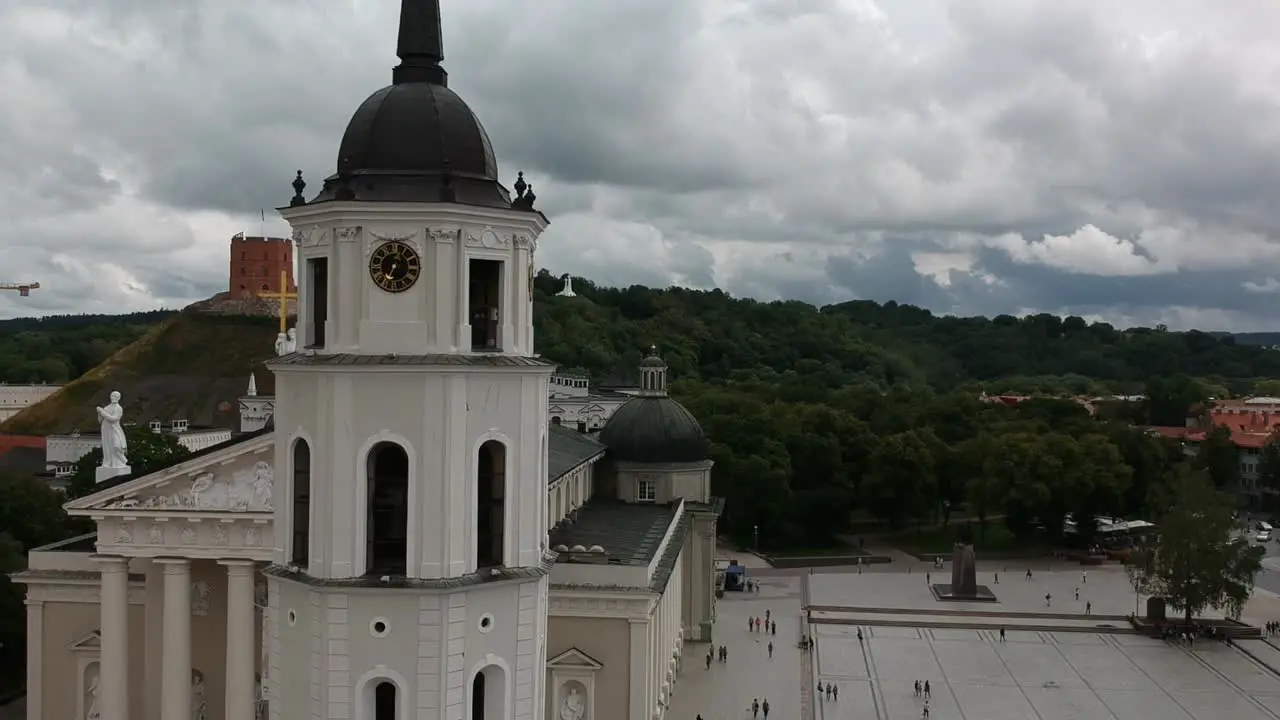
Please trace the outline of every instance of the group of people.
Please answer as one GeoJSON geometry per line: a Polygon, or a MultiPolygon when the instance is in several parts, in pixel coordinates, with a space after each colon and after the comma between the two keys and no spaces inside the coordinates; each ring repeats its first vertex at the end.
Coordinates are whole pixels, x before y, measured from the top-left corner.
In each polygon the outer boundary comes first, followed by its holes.
{"type": "Polygon", "coordinates": [[[930,681],[926,680],[922,683],[919,679],[914,682],[914,697],[919,698],[923,698],[922,714],[922,718],[929,718],[930,712],[931,688],[930,681]]]}

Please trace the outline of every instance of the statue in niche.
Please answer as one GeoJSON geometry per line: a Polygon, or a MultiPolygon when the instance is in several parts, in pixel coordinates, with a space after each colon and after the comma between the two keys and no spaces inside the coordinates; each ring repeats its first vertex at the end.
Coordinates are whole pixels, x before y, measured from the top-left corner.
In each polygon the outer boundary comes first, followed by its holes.
{"type": "Polygon", "coordinates": [[[561,720],[583,720],[586,712],[585,699],[576,686],[571,686],[563,701],[559,716],[561,720]]]}
{"type": "Polygon", "coordinates": [[[100,427],[103,456],[101,466],[107,468],[129,468],[127,458],[127,441],[121,424],[123,410],[120,404],[121,394],[117,391],[110,392],[108,405],[96,408],[97,415],[101,423],[100,427]]]}
{"type": "Polygon", "coordinates": [[[95,672],[87,690],[87,702],[86,707],[85,720],[101,720],[101,713],[98,700],[100,673],[95,672]]]}
{"type": "Polygon", "coordinates": [[[207,715],[207,694],[203,675],[199,670],[192,668],[192,675],[191,702],[191,720],[208,720],[207,715]]]}
{"type": "Polygon", "coordinates": [[[191,615],[203,617],[209,615],[211,590],[209,584],[204,581],[197,581],[191,584],[191,615]]]}

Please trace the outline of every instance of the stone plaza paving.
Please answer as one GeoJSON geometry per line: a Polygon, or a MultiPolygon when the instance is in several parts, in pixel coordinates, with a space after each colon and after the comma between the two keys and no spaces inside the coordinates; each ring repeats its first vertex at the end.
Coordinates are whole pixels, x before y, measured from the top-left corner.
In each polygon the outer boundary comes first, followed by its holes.
{"type": "MultiPolygon", "coordinates": [[[[913,697],[912,682],[931,681],[931,720],[1125,720],[1132,717],[1171,720],[1247,720],[1280,718],[1280,677],[1238,649],[1217,642],[1200,642],[1191,650],[1133,634],[1071,630],[1020,630],[1000,613],[1082,614],[1085,600],[1093,601],[1095,615],[1122,615],[1133,610],[1134,595],[1122,571],[1115,568],[1090,569],[1083,585],[1078,567],[1051,571],[1037,570],[1029,583],[1015,570],[997,586],[980,573],[979,580],[997,592],[1000,603],[936,602],[925,588],[923,573],[842,573],[765,577],[759,594],[730,593],[718,606],[715,639],[729,648],[729,662],[703,666],[704,645],[689,645],[668,716],[674,720],[744,720],[753,698],[769,699],[774,720],[910,720],[921,717],[922,700],[913,697]],[[818,648],[809,656],[795,646],[804,623],[802,606],[806,582],[809,604],[833,607],[892,609],[891,617],[916,616],[919,626],[880,626],[872,613],[857,614],[859,624],[812,624],[818,648]],[[764,637],[746,631],[746,617],[764,614],[767,607],[778,621],[774,659],[768,659],[764,637]],[[933,627],[939,610],[976,612],[974,628],[933,627]],[[820,699],[814,689],[818,681],[839,687],[839,700],[820,699]],[[1044,593],[1053,592],[1053,607],[1044,609],[1044,593]],[[1007,626],[1006,642],[999,642],[998,628],[1007,626]],[[1081,586],[1081,601],[1074,601],[1075,586],[1081,586]]],[[[943,570],[932,579],[946,583],[949,577],[943,570]]]]}

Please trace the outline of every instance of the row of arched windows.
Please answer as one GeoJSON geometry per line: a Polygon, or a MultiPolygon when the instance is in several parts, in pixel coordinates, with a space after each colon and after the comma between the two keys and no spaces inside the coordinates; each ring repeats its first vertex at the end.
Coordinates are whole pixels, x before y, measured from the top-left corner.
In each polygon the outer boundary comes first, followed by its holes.
{"type": "MultiPolygon", "coordinates": [[[[395,442],[379,442],[371,448],[366,459],[366,575],[407,576],[409,458],[404,448],[395,442]]],[[[506,447],[498,440],[490,440],[481,445],[476,463],[476,537],[475,564],[478,569],[503,565],[505,539],[506,447]]],[[[293,445],[292,523],[291,564],[304,568],[308,565],[311,511],[311,455],[308,442],[298,438],[293,445]]]]}
{"type": "MultiPolygon", "coordinates": [[[[486,720],[490,718],[503,718],[505,714],[505,671],[496,665],[491,665],[476,673],[471,684],[471,720],[486,720]]],[[[376,684],[373,691],[373,720],[399,720],[399,706],[398,688],[391,682],[383,680],[376,684]]]]}

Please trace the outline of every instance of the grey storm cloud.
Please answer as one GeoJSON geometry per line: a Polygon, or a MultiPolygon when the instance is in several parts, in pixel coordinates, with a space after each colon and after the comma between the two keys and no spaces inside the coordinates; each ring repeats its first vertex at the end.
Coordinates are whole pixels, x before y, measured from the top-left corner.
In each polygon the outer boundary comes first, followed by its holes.
{"type": "MultiPolygon", "coordinates": [[[[499,0],[442,0],[449,84],[471,103],[493,140],[505,182],[523,169],[553,222],[537,253],[543,266],[610,284],[717,286],[738,295],[827,303],[859,298],[920,304],[940,313],[1063,312],[1127,323],[1267,330],[1280,282],[1280,135],[1280,48],[1273,41],[1280,5],[1186,0],[1068,3],[1047,0],[734,0],[546,0],[526,10],[499,0]]],[[[333,170],[344,125],[362,100],[391,79],[398,0],[12,0],[0,4],[0,86],[7,108],[0,116],[0,281],[40,280],[43,290],[27,299],[0,296],[0,315],[177,307],[223,289],[227,239],[237,231],[286,233],[271,207],[287,203],[294,170],[302,169],[313,190],[333,170]]]]}

